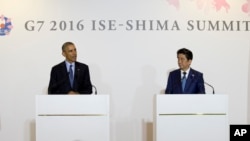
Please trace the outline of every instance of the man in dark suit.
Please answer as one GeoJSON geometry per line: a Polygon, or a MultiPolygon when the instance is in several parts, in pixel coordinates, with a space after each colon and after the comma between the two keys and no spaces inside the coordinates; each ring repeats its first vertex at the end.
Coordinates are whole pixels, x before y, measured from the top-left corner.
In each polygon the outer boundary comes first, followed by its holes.
{"type": "Polygon", "coordinates": [[[62,62],[52,67],[50,77],[49,85],[48,90],[48,94],[91,94],[92,92],[92,85],[91,83],[89,69],[87,65],[76,61],[77,57],[77,51],[75,45],[71,42],[67,42],[63,44],[62,49],[62,54],[65,58],[65,61],[62,62]]]}
{"type": "Polygon", "coordinates": [[[201,72],[195,70],[190,67],[191,63],[192,63],[193,55],[191,51],[185,48],[184,48],[177,50],[177,56],[179,69],[172,71],[169,74],[167,85],[165,92],[165,94],[205,94],[205,89],[203,75],[201,72]]]}

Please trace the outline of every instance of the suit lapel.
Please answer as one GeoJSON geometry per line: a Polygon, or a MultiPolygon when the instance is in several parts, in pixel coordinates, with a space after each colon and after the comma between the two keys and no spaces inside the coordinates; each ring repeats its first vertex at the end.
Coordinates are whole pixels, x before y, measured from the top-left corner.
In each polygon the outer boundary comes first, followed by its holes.
{"type": "Polygon", "coordinates": [[[188,76],[185,87],[185,92],[188,93],[189,91],[189,89],[194,79],[194,76],[193,71],[191,68],[190,71],[188,75],[188,76]]]}
{"type": "Polygon", "coordinates": [[[69,73],[67,69],[66,64],[67,63],[63,62],[62,61],[61,66],[62,72],[61,70],[62,76],[66,76],[61,78],[67,78],[66,81],[67,79],[68,86],[70,86],[69,73]]]}
{"type": "Polygon", "coordinates": [[[75,70],[74,81],[73,88],[76,89],[78,88],[78,84],[77,86],[78,83],[77,83],[79,76],[78,77],[80,69],[79,70],[79,65],[76,61],[75,63],[75,70]]]}
{"type": "Polygon", "coordinates": [[[176,80],[178,80],[175,84],[177,83],[178,89],[179,89],[177,93],[184,93],[182,89],[181,75],[181,71],[180,68],[178,72],[177,70],[176,76],[176,80]]]}
{"type": "Polygon", "coordinates": [[[65,62],[62,62],[61,64],[61,68],[62,72],[61,70],[62,74],[63,72],[62,76],[68,76],[68,72],[65,62]]]}

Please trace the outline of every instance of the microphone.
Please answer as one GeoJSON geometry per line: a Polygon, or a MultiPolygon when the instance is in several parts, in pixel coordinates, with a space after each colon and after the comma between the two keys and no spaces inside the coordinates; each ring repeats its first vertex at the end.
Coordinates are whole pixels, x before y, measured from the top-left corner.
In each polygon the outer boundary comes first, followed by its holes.
{"type": "Polygon", "coordinates": [[[94,94],[97,95],[97,89],[94,84],[93,86],[92,84],[92,86],[94,89],[94,94]]]}
{"type": "Polygon", "coordinates": [[[205,84],[212,88],[213,92],[213,94],[215,94],[214,87],[206,82],[204,82],[205,84]]]}

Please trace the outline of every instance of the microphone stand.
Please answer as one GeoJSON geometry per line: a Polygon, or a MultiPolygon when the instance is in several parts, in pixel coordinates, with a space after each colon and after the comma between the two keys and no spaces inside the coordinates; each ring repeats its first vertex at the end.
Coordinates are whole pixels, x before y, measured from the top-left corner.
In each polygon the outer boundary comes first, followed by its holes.
{"type": "Polygon", "coordinates": [[[213,94],[215,94],[214,87],[206,82],[204,82],[204,83],[212,88],[213,94]]]}
{"type": "Polygon", "coordinates": [[[94,84],[93,86],[92,84],[92,88],[93,87],[95,91],[94,94],[97,95],[97,89],[94,84]]]}

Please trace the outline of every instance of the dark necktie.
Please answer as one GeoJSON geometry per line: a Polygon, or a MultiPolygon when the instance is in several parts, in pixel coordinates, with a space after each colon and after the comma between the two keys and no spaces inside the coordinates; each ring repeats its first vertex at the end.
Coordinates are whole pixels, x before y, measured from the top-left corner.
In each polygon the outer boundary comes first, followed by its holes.
{"type": "Polygon", "coordinates": [[[73,73],[73,69],[71,68],[74,66],[70,65],[69,72],[69,76],[71,87],[73,88],[74,77],[73,73]]]}
{"type": "Polygon", "coordinates": [[[182,83],[182,89],[184,93],[186,82],[186,78],[187,80],[186,76],[186,72],[183,72],[183,76],[181,81],[182,83]]]}

